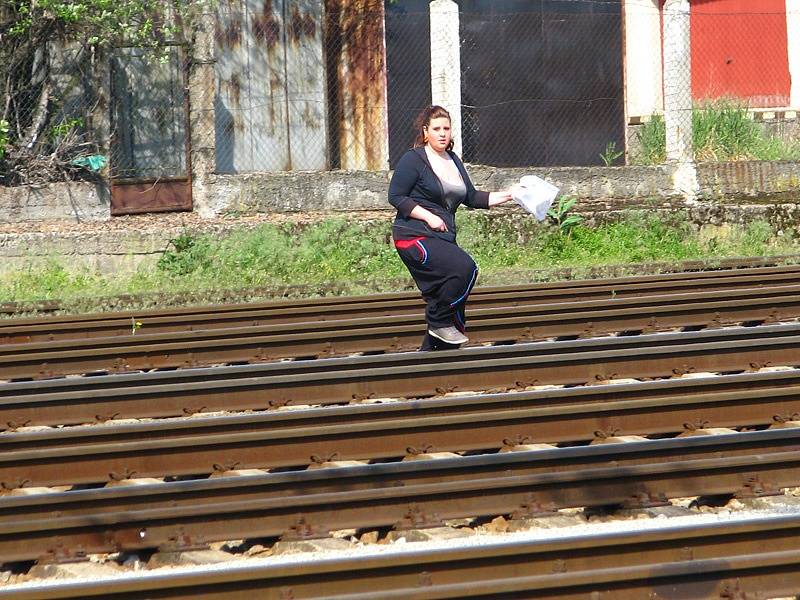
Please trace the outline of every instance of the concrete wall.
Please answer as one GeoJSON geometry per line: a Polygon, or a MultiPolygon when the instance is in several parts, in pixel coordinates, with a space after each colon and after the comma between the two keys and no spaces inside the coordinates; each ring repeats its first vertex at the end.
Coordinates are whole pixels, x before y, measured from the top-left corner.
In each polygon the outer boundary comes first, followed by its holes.
{"type": "Polygon", "coordinates": [[[133,229],[127,230],[115,230],[101,231],[34,231],[11,233],[0,233],[0,273],[20,270],[30,265],[41,265],[53,260],[72,269],[83,269],[105,273],[132,272],[144,262],[154,262],[168,246],[170,240],[182,232],[166,229],[150,230],[133,229]]]}
{"type": "MultiPolygon", "coordinates": [[[[672,206],[684,206],[705,200],[726,203],[754,202],[760,204],[800,200],[800,162],[784,161],[740,161],[725,163],[698,163],[697,169],[698,190],[695,197],[686,198],[676,177],[676,167],[671,165],[606,167],[501,168],[474,166],[468,168],[477,189],[503,189],[509,187],[525,174],[536,174],[559,186],[563,194],[578,197],[580,209],[587,213],[597,210],[621,210],[649,206],[654,202],[665,202],[672,206]]],[[[390,211],[386,196],[391,172],[353,171],[329,171],[325,172],[288,172],[268,174],[210,175],[195,184],[201,191],[202,205],[195,206],[198,216],[212,218],[221,215],[253,215],[269,213],[390,211]]],[[[103,187],[85,183],[69,183],[35,187],[0,188],[0,223],[11,223],[66,220],[76,222],[110,219],[107,192],[103,187]]]]}
{"type": "MultiPolygon", "coordinates": [[[[671,206],[691,206],[694,202],[703,200],[738,203],[743,200],[768,203],[800,200],[800,162],[780,161],[742,161],[727,163],[702,163],[697,166],[698,191],[696,198],[686,198],[676,177],[676,167],[669,165],[613,167],[565,167],[517,169],[473,166],[469,170],[477,189],[503,189],[509,187],[523,175],[536,174],[561,187],[561,193],[578,198],[581,210],[590,213],[596,210],[622,210],[652,206],[653,202],[664,202],[671,206]]],[[[322,211],[360,211],[389,210],[386,195],[390,172],[351,172],[335,171],[322,173],[294,172],[267,175],[257,174],[237,176],[219,175],[209,178],[204,190],[209,214],[322,211]]]]}
{"type": "Polygon", "coordinates": [[[661,17],[659,0],[624,0],[625,20],[624,40],[625,46],[625,75],[626,115],[634,118],[663,113],[662,57],[661,48],[661,17]]]}
{"type": "Polygon", "coordinates": [[[243,228],[254,228],[260,223],[255,220],[223,222],[216,220],[211,222],[194,219],[177,218],[165,223],[157,219],[130,217],[128,221],[115,220],[103,223],[86,223],[76,226],[65,225],[41,227],[0,227],[0,273],[23,269],[30,265],[42,265],[52,260],[71,269],[86,269],[92,272],[112,273],[133,272],[142,264],[154,264],[171,245],[170,241],[185,233],[204,234],[223,237],[243,228]]]}

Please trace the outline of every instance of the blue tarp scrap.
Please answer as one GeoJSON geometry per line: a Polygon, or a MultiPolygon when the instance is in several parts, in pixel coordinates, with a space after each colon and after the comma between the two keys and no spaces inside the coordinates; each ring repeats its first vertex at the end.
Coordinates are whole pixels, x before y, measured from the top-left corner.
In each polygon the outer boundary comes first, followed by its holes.
{"type": "Polygon", "coordinates": [[[96,172],[101,170],[107,163],[107,157],[102,155],[89,155],[85,156],[79,157],[71,161],[72,164],[79,166],[84,167],[96,172]]]}

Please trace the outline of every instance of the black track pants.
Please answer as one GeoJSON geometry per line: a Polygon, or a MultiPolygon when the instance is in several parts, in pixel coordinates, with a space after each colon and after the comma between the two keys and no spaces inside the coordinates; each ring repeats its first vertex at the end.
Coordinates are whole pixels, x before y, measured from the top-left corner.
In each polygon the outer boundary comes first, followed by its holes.
{"type": "MultiPolygon", "coordinates": [[[[432,237],[419,237],[405,240],[395,240],[395,246],[402,260],[409,270],[427,304],[426,311],[426,320],[429,328],[437,328],[453,326],[463,332],[465,328],[465,306],[467,298],[475,283],[479,271],[472,257],[455,243],[432,237]]],[[[426,334],[421,350],[443,349],[457,347],[443,342],[426,334]]]]}

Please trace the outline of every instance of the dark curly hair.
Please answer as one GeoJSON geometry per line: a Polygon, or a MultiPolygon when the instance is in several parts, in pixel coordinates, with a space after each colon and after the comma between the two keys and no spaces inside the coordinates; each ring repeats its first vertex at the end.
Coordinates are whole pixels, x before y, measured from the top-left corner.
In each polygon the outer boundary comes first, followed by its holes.
{"type": "MultiPolygon", "coordinates": [[[[416,136],[414,143],[414,148],[424,146],[426,142],[425,135],[425,128],[429,127],[430,123],[433,119],[445,117],[452,122],[449,112],[444,108],[438,105],[430,105],[418,114],[415,120],[414,125],[416,136]]],[[[452,137],[446,149],[452,150],[454,143],[452,137]]]]}

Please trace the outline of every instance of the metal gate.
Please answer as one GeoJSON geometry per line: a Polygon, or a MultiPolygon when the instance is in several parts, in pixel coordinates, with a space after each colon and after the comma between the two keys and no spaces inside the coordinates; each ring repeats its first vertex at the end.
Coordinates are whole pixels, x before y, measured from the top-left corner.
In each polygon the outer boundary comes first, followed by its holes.
{"type": "Polygon", "coordinates": [[[168,47],[164,58],[155,58],[151,51],[142,48],[128,47],[116,49],[112,59],[111,84],[111,197],[111,215],[192,210],[189,144],[188,95],[185,53],[181,46],[168,47]]]}

